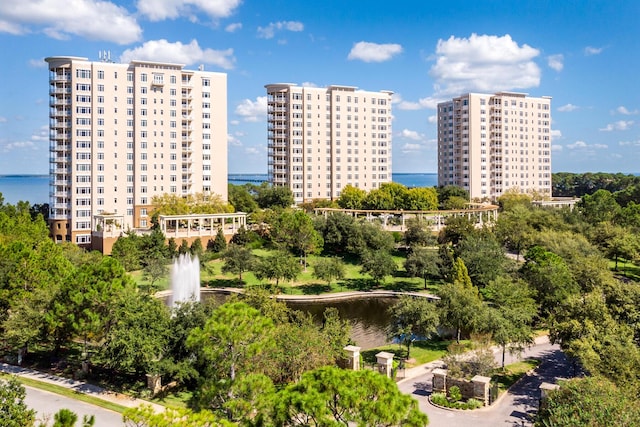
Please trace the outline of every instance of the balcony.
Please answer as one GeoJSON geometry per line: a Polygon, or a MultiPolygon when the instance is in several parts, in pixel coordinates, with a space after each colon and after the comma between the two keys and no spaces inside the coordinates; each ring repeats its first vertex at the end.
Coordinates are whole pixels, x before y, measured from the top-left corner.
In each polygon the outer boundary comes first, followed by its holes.
{"type": "Polygon", "coordinates": [[[71,80],[71,74],[65,73],[52,73],[50,76],[50,81],[57,82],[70,82],[71,80]]]}

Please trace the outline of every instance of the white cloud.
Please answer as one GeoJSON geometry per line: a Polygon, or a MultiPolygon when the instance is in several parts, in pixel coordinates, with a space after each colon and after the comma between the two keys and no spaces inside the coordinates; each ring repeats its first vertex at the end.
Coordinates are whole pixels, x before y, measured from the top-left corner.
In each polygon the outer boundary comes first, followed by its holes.
{"type": "Polygon", "coordinates": [[[244,121],[249,122],[256,122],[266,120],[267,112],[267,96],[257,97],[255,101],[253,101],[250,99],[244,99],[241,103],[236,106],[235,113],[236,114],[242,117],[244,121]]]}
{"type": "Polygon", "coordinates": [[[242,142],[232,134],[228,134],[227,141],[229,146],[242,146],[242,142]]]}
{"type": "Polygon", "coordinates": [[[437,123],[437,115],[431,115],[433,116],[429,116],[427,120],[429,123],[433,124],[437,123]]]}
{"type": "Polygon", "coordinates": [[[558,139],[562,138],[562,133],[560,130],[552,129],[550,133],[551,137],[554,139],[558,139]]]}
{"type": "Polygon", "coordinates": [[[29,66],[33,67],[34,68],[45,68],[47,67],[47,63],[44,60],[44,58],[40,58],[38,59],[33,59],[29,60],[29,66]]]}
{"type": "Polygon", "coordinates": [[[414,131],[407,129],[403,129],[400,134],[401,137],[417,141],[421,141],[424,137],[416,131],[414,131]]]}
{"type": "Polygon", "coordinates": [[[556,54],[554,55],[550,55],[547,59],[548,62],[548,66],[556,71],[561,72],[564,66],[564,56],[561,54],[556,54]]]}
{"type": "Polygon", "coordinates": [[[414,143],[405,143],[401,148],[402,152],[405,153],[412,153],[421,151],[422,146],[420,144],[414,143]]]}
{"type": "Polygon", "coordinates": [[[5,143],[2,148],[2,151],[6,153],[9,152],[16,150],[25,149],[36,149],[34,142],[30,141],[17,141],[13,142],[5,143]]]}
{"type": "Polygon", "coordinates": [[[240,123],[240,121],[238,120],[231,120],[229,123],[232,125],[239,125],[240,123]]]}
{"type": "Polygon", "coordinates": [[[567,144],[566,147],[573,150],[574,149],[603,149],[608,148],[608,145],[602,144],[587,144],[586,142],[579,140],[572,144],[567,144]]]}
{"type": "Polygon", "coordinates": [[[254,147],[246,147],[245,149],[245,153],[251,155],[260,155],[261,153],[261,152],[258,148],[254,147]]]}
{"type": "Polygon", "coordinates": [[[556,152],[558,151],[562,151],[563,149],[564,148],[560,145],[557,145],[555,144],[551,146],[551,150],[556,152]]]}
{"type": "Polygon", "coordinates": [[[5,32],[16,35],[27,34],[33,32],[42,32],[50,37],[57,39],[68,39],[71,34],[92,40],[108,41],[120,44],[127,44],[140,40],[143,31],[134,18],[125,8],[108,1],[92,0],[74,0],[72,4],[66,6],[57,0],[23,0],[19,2],[13,1],[0,1],[0,32],[5,32]]]}
{"type": "Polygon", "coordinates": [[[627,121],[622,120],[609,124],[604,128],[601,128],[598,130],[603,131],[611,131],[618,130],[622,131],[630,129],[630,128],[634,123],[634,121],[627,121]]]}
{"type": "Polygon", "coordinates": [[[271,23],[265,27],[258,27],[257,31],[259,38],[270,39],[274,37],[276,31],[280,31],[285,30],[295,32],[300,32],[304,30],[304,24],[300,22],[296,21],[281,21],[279,22],[271,23]]]}
{"type": "Polygon", "coordinates": [[[620,141],[619,144],[621,146],[640,146],[640,138],[639,140],[633,141],[620,141]]]}
{"type": "Polygon", "coordinates": [[[319,87],[316,83],[310,82],[305,82],[301,83],[302,88],[303,87],[317,88],[319,87]]]}
{"type": "Polygon", "coordinates": [[[604,47],[598,47],[587,46],[584,50],[584,54],[587,56],[597,55],[601,53],[604,49],[604,47]]]}
{"type": "Polygon", "coordinates": [[[234,23],[230,24],[225,27],[225,31],[228,32],[232,33],[242,29],[242,23],[234,23]]]}
{"type": "Polygon", "coordinates": [[[389,60],[394,56],[401,53],[403,49],[400,44],[380,44],[369,42],[361,41],[354,44],[348,56],[348,60],[360,60],[366,62],[383,62],[389,60]]]}
{"type": "Polygon", "coordinates": [[[579,107],[570,103],[565,105],[564,105],[557,108],[558,111],[563,112],[571,112],[581,107],[579,107]]]}
{"type": "Polygon", "coordinates": [[[133,60],[149,60],[189,65],[200,63],[215,65],[224,69],[233,69],[235,60],[233,53],[233,49],[222,50],[202,49],[194,38],[189,44],[184,44],[180,42],[171,43],[164,39],[158,40],[151,40],[136,48],[125,50],[120,58],[121,62],[127,63],[133,60]]]}
{"type": "Polygon", "coordinates": [[[452,36],[447,40],[440,39],[437,44],[435,56],[437,62],[431,67],[430,74],[436,81],[435,88],[437,94],[441,96],[456,95],[471,91],[490,92],[535,87],[539,85],[541,72],[539,66],[532,60],[540,54],[539,50],[525,44],[520,47],[508,34],[503,36],[487,35],[478,35],[474,33],[468,38],[457,38],[452,36]]]}
{"type": "Polygon", "coordinates": [[[616,110],[617,113],[625,115],[634,115],[639,114],[639,111],[637,110],[629,111],[626,107],[622,106],[619,106],[616,110]]]}
{"type": "Polygon", "coordinates": [[[203,12],[211,18],[216,19],[230,16],[241,3],[241,0],[138,0],[137,5],[138,11],[152,21],[159,21],[167,19],[174,19],[183,16],[192,17],[198,11],[203,12]]]}
{"type": "Polygon", "coordinates": [[[394,93],[392,96],[392,102],[398,110],[419,110],[424,108],[431,109],[436,109],[438,103],[444,101],[444,99],[439,99],[432,97],[427,97],[419,99],[417,102],[409,101],[404,100],[400,94],[394,93]]]}
{"type": "MultiPolygon", "coordinates": [[[[25,150],[23,149],[38,150],[47,147],[49,140],[49,129],[48,125],[44,125],[34,132],[29,140],[7,142],[5,141],[0,141],[0,147],[3,152],[8,152],[16,150],[25,150]],[[46,144],[39,144],[43,142],[46,144]]],[[[1,117],[0,117],[0,123],[7,120],[1,117]]]]}

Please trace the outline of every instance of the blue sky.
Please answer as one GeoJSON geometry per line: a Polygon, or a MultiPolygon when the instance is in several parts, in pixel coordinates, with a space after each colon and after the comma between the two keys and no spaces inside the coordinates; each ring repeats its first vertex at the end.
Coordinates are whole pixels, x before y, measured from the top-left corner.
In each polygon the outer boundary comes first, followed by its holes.
{"type": "Polygon", "coordinates": [[[148,59],[182,63],[193,69],[204,63],[206,70],[228,72],[229,166],[230,173],[265,173],[267,169],[265,84],[283,82],[324,86],[335,84],[355,86],[365,90],[394,90],[393,172],[435,172],[437,165],[435,103],[468,92],[488,92],[507,90],[552,97],[553,171],[640,172],[640,0],[581,1],[577,0],[497,1],[327,1],[159,0],[104,1],[92,0],[7,0],[0,4],[0,174],[48,173],[48,74],[43,57],[64,55],[81,56],[98,61],[98,51],[110,50],[112,60],[148,59]]]}

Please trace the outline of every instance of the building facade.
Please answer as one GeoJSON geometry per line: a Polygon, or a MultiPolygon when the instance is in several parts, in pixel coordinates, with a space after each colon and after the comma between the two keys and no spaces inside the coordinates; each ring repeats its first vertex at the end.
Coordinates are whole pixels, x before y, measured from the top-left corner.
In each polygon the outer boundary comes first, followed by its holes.
{"type": "Polygon", "coordinates": [[[391,181],[392,161],[391,91],[375,92],[363,91],[351,86],[330,86],[326,88],[307,87],[283,83],[266,85],[268,108],[268,165],[269,181],[276,186],[285,186],[291,189],[296,203],[318,199],[337,199],[345,186],[350,185],[369,191],[378,187],[383,183],[391,181]]]}
{"type": "Polygon", "coordinates": [[[494,200],[507,191],[515,191],[543,197],[551,197],[551,98],[546,96],[538,98],[519,93],[500,92],[493,94],[482,94],[470,93],[438,104],[438,185],[457,185],[469,191],[472,200],[494,200]]]}
{"type": "Polygon", "coordinates": [[[157,62],[139,61],[123,64],[77,57],[50,57],[45,59],[49,66],[50,122],[50,223],[52,236],[56,242],[69,241],[88,247],[96,227],[96,217],[115,216],[120,229],[144,229],[150,226],[151,203],[153,196],[164,194],[186,195],[202,192],[220,195],[226,202],[227,196],[227,96],[226,74],[184,69],[183,65],[157,62]]]}

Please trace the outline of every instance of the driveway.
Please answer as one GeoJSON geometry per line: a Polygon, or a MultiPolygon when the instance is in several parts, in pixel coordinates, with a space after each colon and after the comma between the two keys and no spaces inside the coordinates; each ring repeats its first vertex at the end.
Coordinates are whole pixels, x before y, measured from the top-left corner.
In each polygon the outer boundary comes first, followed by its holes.
{"type": "Polygon", "coordinates": [[[49,422],[47,425],[53,425],[53,414],[64,408],[69,409],[78,414],[78,426],[84,415],[95,415],[95,422],[94,427],[115,427],[124,425],[121,414],[106,409],[42,390],[29,387],[25,387],[26,393],[25,403],[28,407],[36,410],[37,414],[36,419],[40,421],[48,418],[49,422]]]}
{"type": "MultiPolygon", "coordinates": [[[[428,397],[431,393],[431,384],[432,376],[430,372],[421,375],[398,383],[400,390],[411,395],[418,400],[420,409],[429,416],[430,421],[429,426],[493,427],[498,426],[519,427],[532,425],[531,419],[538,409],[539,387],[542,382],[555,383],[557,378],[567,378],[572,376],[571,365],[558,345],[551,345],[547,339],[538,339],[536,344],[524,352],[519,359],[533,357],[541,359],[541,363],[533,374],[526,376],[516,384],[491,407],[472,411],[451,411],[438,408],[428,403],[428,397]]],[[[517,361],[519,357],[506,354],[506,364],[517,361]]],[[[501,358],[501,353],[497,351],[496,356],[498,362],[501,358]]]]}

